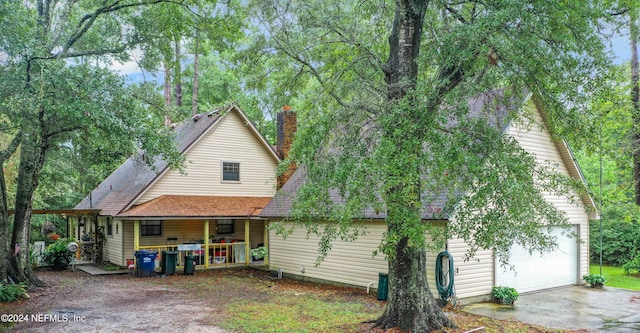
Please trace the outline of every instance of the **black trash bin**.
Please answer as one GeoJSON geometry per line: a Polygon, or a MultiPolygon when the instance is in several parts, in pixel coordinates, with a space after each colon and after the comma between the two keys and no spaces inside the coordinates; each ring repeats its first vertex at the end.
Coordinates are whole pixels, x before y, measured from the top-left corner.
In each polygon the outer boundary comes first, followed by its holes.
{"type": "Polygon", "coordinates": [[[177,251],[162,251],[161,256],[161,274],[166,275],[171,275],[175,274],[176,270],[177,259],[178,253],[177,251]]]}
{"type": "Polygon", "coordinates": [[[157,256],[157,252],[153,252],[141,250],[134,253],[136,260],[136,275],[139,277],[150,277],[154,273],[155,265],[155,260],[157,256]]]}
{"type": "Polygon", "coordinates": [[[184,270],[184,275],[192,275],[194,274],[196,262],[195,261],[195,256],[191,255],[186,255],[185,257],[184,270]]]}
{"type": "Polygon", "coordinates": [[[387,300],[388,292],[388,274],[384,273],[379,273],[379,279],[377,293],[377,299],[380,300],[386,301],[387,300]]]}

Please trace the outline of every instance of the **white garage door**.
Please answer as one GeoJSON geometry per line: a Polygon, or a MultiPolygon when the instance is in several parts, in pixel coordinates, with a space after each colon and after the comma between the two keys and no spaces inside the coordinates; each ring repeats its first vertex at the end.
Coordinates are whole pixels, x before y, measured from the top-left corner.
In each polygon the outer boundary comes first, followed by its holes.
{"type": "Polygon", "coordinates": [[[552,229],[552,234],[557,237],[559,247],[552,251],[544,254],[542,256],[538,253],[529,254],[529,251],[518,245],[514,245],[510,252],[511,253],[510,262],[514,266],[514,270],[504,269],[496,260],[496,285],[513,287],[520,293],[556,287],[576,284],[578,277],[578,247],[575,237],[561,234],[563,229],[556,227],[552,229]]]}

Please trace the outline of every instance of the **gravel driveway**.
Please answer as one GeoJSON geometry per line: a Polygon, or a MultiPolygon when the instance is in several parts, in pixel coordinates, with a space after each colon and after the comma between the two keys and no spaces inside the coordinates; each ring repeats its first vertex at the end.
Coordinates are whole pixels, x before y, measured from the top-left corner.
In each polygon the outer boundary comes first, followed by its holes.
{"type": "Polygon", "coordinates": [[[201,297],[195,288],[188,290],[179,286],[183,283],[189,285],[201,277],[180,275],[163,278],[136,278],[130,275],[118,276],[90,276],[81,272],[54,272],[42,271],[37,275],[51,287],[30,291],[31,300],[0,304],[4,322],[17,322],[13,328],[4,326],[5,330],[19,332],[204,332],[222,333],[226,331],[216,326],[215,320],[219,307],[225,305],[213,298],[201,297]],[[167,280],[158,283],[160,279],[167,280]]]}

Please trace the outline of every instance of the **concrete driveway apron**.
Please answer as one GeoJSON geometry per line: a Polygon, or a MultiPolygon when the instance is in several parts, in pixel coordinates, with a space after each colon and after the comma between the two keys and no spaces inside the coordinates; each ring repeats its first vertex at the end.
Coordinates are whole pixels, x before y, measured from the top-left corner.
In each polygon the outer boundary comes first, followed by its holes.
{"type": "Polygon", "coordinates": [[[573,286],[522,295],[516,302],[514,306],[504,306],[493,303],[476,303],[465,306],[464,310],[470,313],[501,319],[511,319],[552,328],[569,329],[586,329],[598,332],[640,332],[640,292],[623,289],[606,287],[602,289],[594,289],[582,286],[573,286]]]}

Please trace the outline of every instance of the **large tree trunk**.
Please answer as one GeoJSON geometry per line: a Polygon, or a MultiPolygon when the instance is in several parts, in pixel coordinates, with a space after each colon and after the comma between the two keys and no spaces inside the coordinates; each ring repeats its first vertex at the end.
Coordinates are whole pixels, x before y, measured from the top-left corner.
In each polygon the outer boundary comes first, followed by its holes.
{"type": "MultiPolygon", "coordinates": [[[[20,153],[20,160],[17,184],[16,202],[12,238],[10,243],[9,260],[9,274],[15,282],[24,282],[30,285],[42,286],[44,284],[32,271],[29,259],[30,232],[32,208],[32,201],[33,195],[38,185],[38,181],[40,173],[44,164],[45,150],[46,145],[32,128],[25,128],[20,153]]],[[[27,118],[26,122],[35,121],[27,118]]]]}
{"type": "Polygon", "coordinates": [[[389,261],[389,290],[387,306],[384,313],[377,321],[377,326],[387,329],[392,328],[399,328],[404,331],[419,332],[426,332],[453,326],[451,322],[441,310],[429,288],[426,272],[426,256],[425,251],[409,247],[407,243],[407,238],[403,238],[396,247],[396,256],[393,261],[389,261]]]}
{"type": "Polygon", "coordinates": [[[165,60],[163,63],[164,71],[164,92],[165,106],[164,125],[167,126],[171,124],[171,118],[170,114],[171,104],[171,66],[170,62],[165,60]]]}
{"type": "Polygon", "coordinates": [[[194,72],[193,76],[192,99],[192,115],[196,115],[198,112],[197,104],[198,96],[198,79],[199,72],[198,74],[199,68],[199,30],[196,29],[196,33],[194,43],[194,49],[195,47],[194,56],[194,72]]]}
{"type": "MultiPolygon", "coordinates": [[[[447,318],[438,305],[430,291],[427,280],[425,250],[415,246],[411,246],[403,230],[403,224],[421,223],[420,184],[420,167],[414,164],[416,160],[406,162],[398,161],[399,164],[391,167],[388,177],[389,184],[387,222],[389,233],[400,237],[389,260],[389,292],[387,305],[384,313],[377,321],[377,326],[387,329],[397,327],[403,331],[424,332],[453,326],[452,322],[447,318]]],[[[397,0],[394,23],[389,39],[390,49],[389,57],[384,68],[387,86],[387,98],[392,106],[394,101],[403,99],[415,89],[418,70],[418,61],[424,18],[428,4],[426,0],[397,0]]],[[[420,147],[404,141],[402,135],[398,136],[394,130],[389,130],[385,135],[390,142],[394,142],[400,154],[415,154],[420,147]]],[[[400,118],[412,118],[408,114],[400,118]]],[[[408,137],[412,133],[403,133],[408,137]]]]}
{"type": "Polygon", "coordinates": [[[182,82],[181,73],[182,75],[181,66],[181,45],[180,36],[177,36],[175,43],[175,59],[174,80],[175,106],[182,106],[182,89],[181,80],[182,82]]]}
{"type": "Polygon", "coordinates": [[[636,205],[640,205],[640,92],[639,79],[640,75],[639,71],[638,50],[637,44],[638,34],[638,30],[635,22],[636,18],[634,12],[630,11],[629,20],[630,18],[630,35],[631,57],[631,89],[632,111],[632,149],[634,169],[633,174],[636,205]]]}
{"type": "Polygon", "coordinates": [[[0,152],[0,283],[4,283],[7,282],[10,252],[9,249],[9,234],[10,218],[8,212],[8,196],[5,179],[4,164],[15,152],[22,138],[21,133],[16,134],[11,143],[5,150],[0,152]]]}
{"type": "MultiPolygon", "coordinates": [[[[0,283],[5,283],[7,280],[7,269],[9,260],[3,259],[4,258],[8,258],[9,253],[8,242],[8,232],[10,223],[9,220],[8,208],[6,194],[7,195],[4,169],[0,167],[0,283]]],[[[0,160],[0,166],[3,164],[4,160],[0,160]]]]}

